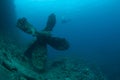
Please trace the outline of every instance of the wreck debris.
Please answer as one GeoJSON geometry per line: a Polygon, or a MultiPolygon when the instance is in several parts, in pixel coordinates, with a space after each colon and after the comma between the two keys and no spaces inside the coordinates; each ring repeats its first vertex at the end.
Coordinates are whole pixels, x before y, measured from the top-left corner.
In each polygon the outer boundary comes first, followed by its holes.
{"type": "Polygon", "coordinates": [[[37,37],[37,40],[30,46],[28,48],[25,52],[24,54],[27,58],[28,56],[29,61],[31,65],[32,66],[33,66],[35,70],[41,72],[45,70],[45,68],[47,57],[47,45],[49,45],[55,49],[58,50],[67,50],[69,48],[69,44],[67,40],[64,38],[52,37],[51,32],[53,29],[56,23],[56,17],[54,13],[53,13],[49,15],[47,23],[45,29],[39,32],[28,22],[26,18],[19,19],[17,23],[17,27],[27,33],[33,35],[37,37]]]}

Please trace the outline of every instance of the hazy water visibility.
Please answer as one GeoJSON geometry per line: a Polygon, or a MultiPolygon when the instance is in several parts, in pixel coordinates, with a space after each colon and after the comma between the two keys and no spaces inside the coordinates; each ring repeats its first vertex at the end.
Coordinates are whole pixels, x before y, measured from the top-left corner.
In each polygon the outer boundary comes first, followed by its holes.
{"type": "MultiPolygon", "coordinates": [[[[55,13],[57,18],[57,23],[55,29],[54,27],[53,35],[55,36],[66,37],[69,41],[71,46],[69,50],[63,53],[69,55],[69,54],[76,55],[85,59],[86,60],[90,60],[90,62],[93,62],[100,66],[108,77],[109,77],[109,80],[120,80],[120,1],[118,0],[16,0],[15,3],[16,8],[17,18],[23,17],[27,17],[30,22],[39,30],[43,29],[46,23],[48,15],[51,13],[55,13]],[[71,20],[66,23],[61,23],[61,21],[63,17],[67,20],[71,20]]],[[[21,31],[22,32],[20,32],[23,37],[21,40],[28,42],[31,41],[32,37],[28,35],[21,31]]],[[[49,53],[51,57],[62,53],[51,48],[49,48],[49,53]],[[58,54],[53,54],[56,53],[58,54]]]]}

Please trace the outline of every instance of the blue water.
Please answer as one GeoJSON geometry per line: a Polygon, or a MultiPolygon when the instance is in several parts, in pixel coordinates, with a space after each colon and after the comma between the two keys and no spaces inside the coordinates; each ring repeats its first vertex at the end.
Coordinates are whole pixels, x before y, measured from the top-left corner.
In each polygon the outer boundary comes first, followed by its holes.
{"type": "MultiPolygon", "coordinates": [[[[110,80],[120,80],[120,1],[118,0],[16,0],[15,3],[17,18],[26,17],[30,23],[31,23],[37,28],[35,29],[41,30],[44,28],[49,14],[54,13],[56,14],[57,22],[55,27],[52,33],[55,36],[64,37],[69,41],[70,45],[70,49],[64,52],[60,52],[53,49],[54,48],[49,47],[49,55],[52,57],[62,53],[66,55],[73,55],[81,58],[81,57],[100,66],[103,71],[108,78],[110,80]],[[63,23],[61,22],[63,18],[69,22],[63,23]]],[[[21,40],[28,43],[34,38],[27,34],[23,32],[18,30],[23,38],[21,40]]]]}

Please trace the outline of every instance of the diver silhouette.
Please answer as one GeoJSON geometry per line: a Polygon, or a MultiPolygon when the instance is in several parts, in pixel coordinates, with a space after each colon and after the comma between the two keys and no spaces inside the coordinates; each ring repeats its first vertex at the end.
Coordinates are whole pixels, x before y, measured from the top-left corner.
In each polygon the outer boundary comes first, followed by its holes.
{"type": "Polygon", "coordinates": [[[68,19],[63,16],[62,15],[61,22],[63,24],[65,24],[71,21],[71,19],[68,19]]]}
{"type": "Polygon", "coordinates": [[[51,34],[52,31],[56,23],[56,15],[53,13],[48,16],[48,20],[46,26],[43,30],[39,31],[38,31],[34,28],[32,24],[29,23],[25,17],[20,19],[18,19],[17,24],[16,26],[23,31],[24,31],[24,32],[36,37],[35,43],[34,41],[32,44],[33,45],[30,45],[24,53],[24,54],[28,59],[30,63],[32,66],[33,67],[38,70],[42,71],[46,70],[45,69],[47,58],[47,45],[49,45],[55,49],[58,50],[63,50],[63,51],[68,49],[69,48],[69,44],[67,40],[65,38],[53,37],[51,34]]]}

